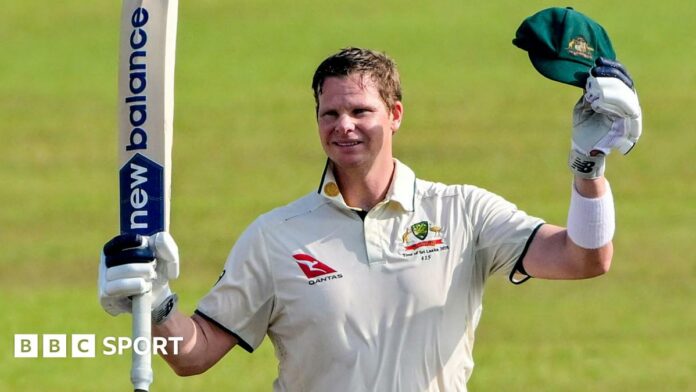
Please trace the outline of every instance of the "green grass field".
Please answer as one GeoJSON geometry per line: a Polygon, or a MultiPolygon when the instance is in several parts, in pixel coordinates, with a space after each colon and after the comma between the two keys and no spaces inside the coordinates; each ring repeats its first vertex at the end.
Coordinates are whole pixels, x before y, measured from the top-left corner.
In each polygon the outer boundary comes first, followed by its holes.
{"type": "MultiPolygon", "coordinates": [[[[317,62],[340,47],[355,45],[385,50],[399,62],[404,86],[405,120],[396,141],[396,155],[421,177],[449,183],[470,183],[488,188],[552,223],[565,224],[571,177],[565,165],[570,132],[570,111],[581,90],[545,80],[531,68],[525,53],[510,44],[521,19],[555,3],[547,1],[395,1],[199,1],[180,4],[177,62],[172,231],[182,251],[182,276],[172,285],[182,299],[180,308],[189,313],[215,280],[234,240],[257,215],[315,189],[325,160],[316,136],[310,81],[317,62]]],[[[608,171],[618,208],[613,271],[599,279],[571,282],[534,281],[515,288],[500,276],[489,283],[474,353],[477,365],[470,383],[471,391],[696,391],[696,174],[692,160],[696,145],[693,111],[696,106],[696,42],[690,20],[696,19],[696,3],[679,0],[619,2],[593,0],[575,3],[577,9],[595,18],[608,29],[620,60],[628,65],[637,83],[644,112],[644,137],[629,157],[609,156],[608,171]]],[[[116,87],[120,2],[65,2],[5,1],[0,14],[0,184],[0,391],[128,391],[130,358],[98,355],[96,359],[13,359],[13,335],[19,333],[92,333],[99,337],[130,334],[130,317],[112,318],[102,311],[95,296],[99,247],[117,232],[116,87]]],[[[278,367],[268,341],[252,356],[237,348],[205,375],[180,379],[155,357],[155,391],[269,391],[278,367]]]]}

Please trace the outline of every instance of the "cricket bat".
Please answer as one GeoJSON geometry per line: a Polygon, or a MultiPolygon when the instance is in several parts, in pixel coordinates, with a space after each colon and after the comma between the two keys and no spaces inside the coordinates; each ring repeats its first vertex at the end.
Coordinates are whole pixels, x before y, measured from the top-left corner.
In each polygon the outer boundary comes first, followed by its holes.
{"type": "MultiPolygon", "coordinates": [[[[118,102],[120,230],[122,234],[131,233],[150,235],[162,231],[169,231],[171,167],[171,154],[173,134],[175,48],[178,0],[123,0],[119,51],[118,102]]],[[[151,364],[151,297],[149,293],[133,297],[132,320],[133,349],[131,373],[131,381],[136,392],[148,391],[153,379],[151,364]]]]}

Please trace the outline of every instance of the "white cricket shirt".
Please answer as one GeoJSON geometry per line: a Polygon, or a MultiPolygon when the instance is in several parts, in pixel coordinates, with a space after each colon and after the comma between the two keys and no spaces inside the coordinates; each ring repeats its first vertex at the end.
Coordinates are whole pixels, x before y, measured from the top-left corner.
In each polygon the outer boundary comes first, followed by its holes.
{"type": "Polygon", "coordinates": [[[473,366],[472,353],[475,329],[480,318],[483,287],[486,280],[493,272],[510,273],[542,221],[529,216],[502,198],[477,187],[465,185],[449,186],[417,179],[408,167],[396,160],[396,171],[385,200],[368,212],[364,220],[344,203],[330,168],[323,175],[319,191],[261,216],[251,224],[233,247],[220,280],[199,303],[197,312],[236,336],[244,350],[253,351],[267,334],[273,343],[279,363],[279,374],[274,383],[274,391],[465,391],[473,366]]]}

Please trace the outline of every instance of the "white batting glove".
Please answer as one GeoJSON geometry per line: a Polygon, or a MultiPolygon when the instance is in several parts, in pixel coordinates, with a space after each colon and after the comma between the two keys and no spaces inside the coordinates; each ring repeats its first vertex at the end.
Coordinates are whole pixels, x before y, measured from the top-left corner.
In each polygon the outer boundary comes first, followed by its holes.
{"type": "Polygon", "coordinates": [[[626,155],[636,144],[642,132],[642,118],[640,105],[629,74],[620,63],[600,58],[592,69],[586,83],[585,93],[573,109],[573,126],[572,147],[569,165],[575,175],[585,178],[595,178],[603,175],[605,156],[615,149],[626,155]]]}
{"type": "Polygon", "coordinates": [[[100,257],[99,280],[99,297],[101,306],[110,314],[115,316],[121,313],[131,312],[132,305],[131,296],[152,292],[152,311],[158,310],[166,304],[170,312],[176,301],[176,295],[171,292],[168,281],[179,277],[179,259],[178,248],[174,240],[168,232],[159,232],[152,236],[147,236],[128,234],[116,236],[105,245],[100,257]]]}

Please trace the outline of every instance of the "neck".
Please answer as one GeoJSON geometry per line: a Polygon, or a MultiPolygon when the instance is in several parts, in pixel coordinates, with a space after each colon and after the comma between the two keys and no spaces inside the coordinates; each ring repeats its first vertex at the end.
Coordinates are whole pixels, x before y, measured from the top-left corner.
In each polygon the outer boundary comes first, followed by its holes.
{"type": "Polygon", "coordinates": [[[384,162],[380,165],[374,165],[370,168],[366,170],[355,169],[351,170],[344,169],[334,166],[334,174],[344,200],[349,207],[359,208],[367,212],[384,199],[389,189],[395,169],[395,162],[390,158],[389,162],[384,162]]]}

